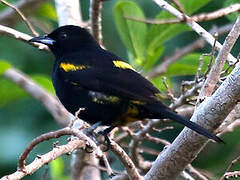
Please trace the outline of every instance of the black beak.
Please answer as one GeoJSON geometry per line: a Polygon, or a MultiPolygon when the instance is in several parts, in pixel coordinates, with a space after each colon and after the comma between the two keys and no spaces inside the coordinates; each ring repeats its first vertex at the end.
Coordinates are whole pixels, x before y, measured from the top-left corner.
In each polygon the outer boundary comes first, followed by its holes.
{"type": "Polygon", "coordinates": [[[44,36],[35,37],[29,40],[29,42],[35,42],[44,44],[50,46],[48,45],[53,45],[55,42],[56,41],[50,38],[46,35],[42,35],[44,36]]]}

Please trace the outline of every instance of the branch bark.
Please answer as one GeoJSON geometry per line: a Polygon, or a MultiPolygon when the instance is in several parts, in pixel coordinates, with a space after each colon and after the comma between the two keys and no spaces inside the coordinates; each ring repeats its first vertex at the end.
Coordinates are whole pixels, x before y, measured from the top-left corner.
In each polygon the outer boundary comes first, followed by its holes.
{"type": "MultiPolygon", "coordinates": [[[[160,154],[154,163],[152,167],[145,177],[146,180],[159,179],[169,179],[167,180],[175,179],[183,170],[188,164],[194,160],[199,152],[203,149],[207,142],[206,138],[194,132],[187,128],[184,129],[171,145],[164,151],[160,154]]],[[[240,99],[240,75],[239,77],[240,69],[240,63],[238,63],[232,72],[216,91],[213,95],[204,101],[198,108],[192,116],[191,120],[195,122],[201,126],[212,131],[216,129],[233,109],[237,103],[240,99]]],[[[221,50],[226,52],[224,54],[220,53],[223,57],[218,58],[225,58],[229,52],[230,53],[231,48],[228,48],[227,53],[224,48],[221,50]]],[[[235,43],[227,37],[226,42],[231,47],[232,47],[231,43],[235,43]]],[[[235,41],[240,33],[240,29],[238,29],[235,35],[235,41]]],[[[240,22],[239,23],[240,15],[237,20],[235,27],[238,27],[240,22]]]]}
{"type": "Polygon", "coordinates": [[[126,169],[127,173],[129,178],[133,180],[142,180],[143,178],[138,172],[134,164],[130,158],[126,153],[116,142],[112,141],[111,142],[110,147],[111,145],[111,150],[119,159],[123,164],[126,169]]]}
{"type": "MultiPolygon", "coordinates": [[[[233,4],[228,7],[224,8],[214,11],[215,12],[205,13],[199,14],[192,16],[189,17],[188,21],[193,21],[198,22],[211,20],[225,16],[232,13],[236,12],[240,10],[240,3],[235,3],[237,4],[233,4]]],[[[184,21],[185,20],[177,19],[165,19],[167,20],[161,19],[162,20],[156,19],[143,19],[136,17],[124,16],[128,19],[149,24],[154,24],[158,25],[165,24],[170,24],[183,23],[184,21]]],[[[183,13],[183,9],[182,8],[181,13],[183,13]]]]}
{"type": "Polygon", "coordinates": [[[36,47],[41,50],[49,50],[49,48],[45,45],[37,43],[29,43],[28,41],[33,38],[33,37],[29,35],[18,31],[6,26],[0,25],[0,34],[4,34],[8,35],[8,36],[22,41],[30,44],[36,47]]]}
{"type": "Polygon", "coordinates": [[[41,167],[46,164],[52,161],[58,157],[62,155],[67,153],[71,153],[74,149],[84,147],[85,145],[84,141],[80,140],[77,139],[77,140],[70,141],[69,143],[65,145],[59,146],[55,148],[51,151],[41,156],[36,158],[32,163],[26,166],[25,165],[24,171],[20,170],[19,170],[12,174],[2,177],[0,180],[18,180],[23,178],[24,176],[32,174],[36,171],[41,167]]]}
{"type": "Polygon", "coordinates": [[[80,7],[79,0],[67,0],[69,1],[63,0],[55,0],[55,4],[57,13],[59,26],[70,25],[75,25],[80,26],[83,24],[82,17],[80,13],[80,7]]]}
{"type": "Polygon", "coordinates": [[[102,19],[102,0],[91,0],[90,9],[89,11],[90,19],[91,30],[92,34],[98,43],[102,46],[102,27],[101,23],[102,19]]]}
{"type": "Polygon", "coordinates": [[[220,77],[220,75],[222,71],[222,69],[226,61],[227,57],[236,41],[238,39],[240,32],[240,16],[239,16],[235,24],[230,32],[226,38],[224,42],[223,46],[218,55],[215,61],[214,65],[211,69],[208,75],[208,77],[204,83],[203,87],[202,88],[198,99],[200,99],[204,97],[205,96],[211,96],[212,93],[214,88],[220,77]]]}
{"type": "Polygon", "coordinates": [[[77,149],[72,153],[71,168],[71,174],[72,180],[83,180],[87,179],[92,180],[92,179],[96,180],[100,180],[101,178],[99,169],[97,168],[99,163],[99,159],[97,159],[94,152],[92,153],[87,153],[81,149],[77,149]]]}
{"type": "Polygon", "coordinates": [[[63,125],[67,125],[72,117],[72,116],[59,102],[56,98],[56,97],[47,92],[47,91],[35,83],[35,82],[18,70],[14,68],[10,68],[4,72],[3,76],[9,79],[13,82],[20,86],[22,88],[32,96],[36,99],[40,101],[46,108],[54,118],[57,122],[63,125]]]}

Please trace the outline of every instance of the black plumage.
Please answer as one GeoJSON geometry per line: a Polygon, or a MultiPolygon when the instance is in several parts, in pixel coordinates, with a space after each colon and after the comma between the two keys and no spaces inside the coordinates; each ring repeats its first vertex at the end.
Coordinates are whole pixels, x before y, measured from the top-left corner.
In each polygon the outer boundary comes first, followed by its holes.
{"type": "Polygon", "coordinates": [[[137,72],[128,64],[119,57],[112,53],[101,48],[99,45],[86,29],[69,25],[58,28],[48,35],[37,37],[30,40],[30,42],[37,42],[45,44],[49,47],[55,56],[55,61],[53,69],[52,78],[56,93],[61,102],[69,112],[73,114],[81,108],[85,108],[79,115],[80,118],[89,123],[93,124],[99,122],[103,125],[107,125],[112,127],[124,125],[130,122],[147,118],[169,118],[186,126],[200,134],[219,142],[223,141],[207,130],[193,122],[189,121],[173,112],[158,99],[159,90],[149,81],[137,72]]]}

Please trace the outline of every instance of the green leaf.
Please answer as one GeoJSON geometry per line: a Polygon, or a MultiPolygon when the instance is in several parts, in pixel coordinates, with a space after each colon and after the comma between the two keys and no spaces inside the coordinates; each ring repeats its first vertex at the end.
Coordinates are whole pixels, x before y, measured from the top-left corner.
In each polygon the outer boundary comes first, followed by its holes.
{"type": "Polygon", "coordinates": [[[11,65],[5,61],[0,59],[0,75],[4,73],[5,71],[11,67],[11,65]]]}
{"type": "MultiPolygon", "coordinates": [[[[154,51],[160,47],[158,46],[163,46],[161,45],[175,36],[183,32],[191,30],[187,25],[183,24],[165,24],[163,25],[151,25],[147,34],[147,37],[146,41],[148,45],[148,50],[146,51],[154,51]]],[[[188,15],[190,15],[199,9],[203,6],[207,4],[210,0],[196,0],[192,1],[186,0],[181,0],[180,2],[183,6],[188,15]]],[[[177,18],[165,10],[163,10],[157,15],[155,19],[163,20],[170,19],[175,19],[177,18]]]]}
{"type": "Polygon", "coordinates": [[[144,59],[145,49],[145,40],[147,29],[147,25],[144,23],[126,19],[125,15],[126,16],[133,17],[138,17],[144,19],[144,15],[142,11],[138,5],[135,2],[131,1],[118,1],[115,6],[114,9],[114,16],[117,29],[123,42],[127,49],[131,54],[131,58],[132,57],[141,61],[144,59]]]}
{"type": "Polygon", "coordinates": [[[50,163],[51,175],[52,179],[56,179],[62,176],[64,169],[64,163],[62,159],[63,158],[58,158],[56,159],[50,163]]]}
{"type": "MultiPolygon", "coordinates": [[[[151,25],[147,34],[147,36],[146,43],[148,44],[147,51],[154,51],[164,44],[164,43],[182,32],[190,30],[190,29],[187,25],[183,24],[174,24],[168,25],[170,24],[166,24],[162,25],[151,25]]],[[[166,11],[162,11],[156,18],[157,19],[171,19],[175,17],[173,16],[166,11]]]]}
{"type": "Polygon", "coordinates": [[[14,83],[0,76],[0,85],[1,83],[0,90],[0,107],[4,105],[12,102],[22,98],[26,98],[27,97],[27,93],[25,92],[18,86],[14,83]]]}
{"type": "Polygon", "coordinates": [[[64,175],[64,162],[62,158],[60,157],[56,159],[50,163],[50,166],[51,176],[53,180],[70,180],[70,177],[64,175]]]}
{"type": "Polygon", "coordinates": [[[57,16],[56,11],[52,4],[50,3],[44,3],[38,10],[37,12],[39,16],[40,15],[49,19],[54,20],[52,21],[57,21],[57,16]]]}
{"type": "Polygon", "coordinates": [[[156,63],[159,57],[160,57],[164,50],[164,46],[160,46],[158,47],[156,48],[158,49],[154,49],[152,48],[147,51],[146,60],[146,61],[143,65],[143,69],[146,71],[152,70],[151,69],[156,63]]]}
{"type": "MultiPolygon", "coordinates": [[[[162,76],[158,76],[158,77],[151,79],[151,81],[154,85],[156,87],[161,91],[159,92],[165,92],[166,90],[166,88],[163,82],[162,76]]],[[[172,88],[173,85],[172,82],[169,77],[166,77],[166,81],[170,89],[171,88],[172,88]]]]}
{"type": "MultiPolygon", "coordinates": [[[[192,53],[194,54],[190,54],[183,57],[178,61],[170,66],[169,67],[164,75],[168,76],[172,76],[189,75],[195,75],[199,66],[200,60],[199,61],[201,54],[199,53],[192,53]]],[[[210,57],[208,56],[204,56],[204,60],[203,58],[204,63],[202,68],[202,72],[204,72],[207,68],[208,64],[210,60],[210,57]]]]}
{"type": "Polygon", "coordinates": [[[210,2],[212,0],[179,0],[179,2],[183,5],[184,9],[184,11],[187,15],[191,15],[198,10],[210,2]]]}

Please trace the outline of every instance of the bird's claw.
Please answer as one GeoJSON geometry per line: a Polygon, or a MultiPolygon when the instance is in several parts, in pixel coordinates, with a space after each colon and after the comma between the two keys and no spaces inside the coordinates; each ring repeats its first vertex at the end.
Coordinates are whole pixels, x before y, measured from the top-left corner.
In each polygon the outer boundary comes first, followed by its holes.
{"type": "Polygon", "coordinates": [[[87,144],[86,143],[85,152],[88,153],[93,153],[93,147],[87,144]]]}
{"type": "Polygon", "coordinates": [[[106,131],[102,131],[98,132],[98,136],[99,135],[104,137],[104,139],[103,143],[100,144],[104,144],[106,147],[107,148],[103,150],[103,152],[107,152],[110,148],[111,146],[111,142],[108,136],[105,132],[106,131]]]}
{"type": "MultiPolygon", "coordinates": [[[[98,145],[103,145],[107,147],[105,148],[104,148],[103,152],[107,152],[110,148],[111,142],[106,132],[105,130],[104,132],[104,130],[97,133],[96,134],[93,130],[92,132],[92,129],[87,129],[85,132],[86,135],[91,136],[93,141],[98,145]],[[98,138],[101,136],[105,137],[103,138],[105,139],[98,138]]],[[[88,153],[92,153],[93,151],[91,146],[90,145],[86,145],[85,151],[88,153]],[[90,152],[89,150],[90,148],[90,152]]]]}

